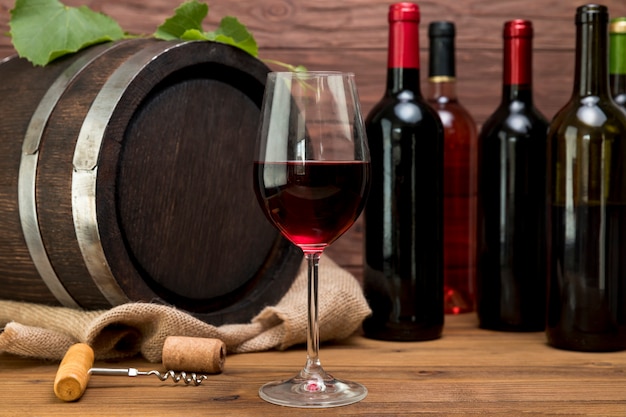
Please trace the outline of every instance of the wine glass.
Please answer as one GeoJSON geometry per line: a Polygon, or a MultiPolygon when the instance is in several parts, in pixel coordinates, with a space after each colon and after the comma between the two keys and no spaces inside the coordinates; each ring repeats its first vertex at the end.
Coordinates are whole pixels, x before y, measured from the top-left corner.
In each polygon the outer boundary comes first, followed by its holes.
{"type": "Polygon", "coordinates": [[[273,72],[268,74],[263,103],[258,148],[254,165],[254,188],[259,202],[267,217],[286,238],[302,249],[308,265],[308,302],[307,359],[304,368],[291,379],[264,384],[258,394],[266,401],[284,406],[314,408],[341,406],[359,401],[367,395],[367,390],[362,384],[336,379],[323,370],[319,357],[318,292],[318,263],[324,249],[350,228],[363,209],[370,180],[370,158],[353,74],[337,72],[273,72]]]}

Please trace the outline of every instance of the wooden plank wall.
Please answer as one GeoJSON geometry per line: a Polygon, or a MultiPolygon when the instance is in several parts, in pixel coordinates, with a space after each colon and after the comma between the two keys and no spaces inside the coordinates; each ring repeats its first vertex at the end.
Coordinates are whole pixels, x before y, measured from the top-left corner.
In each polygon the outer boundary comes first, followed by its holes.
{"type": "MultiPolygon", "coordinates": [[[[499,103],[501,90],[502,28],[505,21],[517,18],[532,20],[535,28],[534,57],[534,96],[538,107],[549,120],[567,100],[572,90],[575,33],[574,18],[576,8],[585,3],[580,0],[423,0],[418,2],[422,15],[421,35],[422,83],[424,93],[427,68],[427,24],[435,20],[453,20],[457,26],[457,72],[459,97],[480,126],[499,103]]],[[[385,83],[387,46],[387,9],[392,0],[207,0],[210,9],[204,30],[213,30],[221,18],[228,15],[238,17],[254,35],[259,45],[261,57],[307,66],[311,70],[335,69],[355,72],[365,115],[382,95],[385,83]]],[[[183,0],[64,0],[65,4],[72,6],[85,4],[116,19],[126,31],[137,34],[152,34],[183,0]]],[[[333,259],[359,276],[362,268],[361,246],[362,230],[360,219],[353,228],[330,248],[329,253],[333,259]]],[[[8,31],[9,12],[16,0],[0,0],[0,59],[14,53],[9,37],[5,36],[8,31]]],[[[626,0],[602,0],[613,17],[626,16],[626,0]]]]}
{"type": "MultiPolygon", "coordinates": [[[[418,2],[422,13],[421,38],[423,89],[427,70],[427,42],[426,29],[429,22],[435,20],[453,20],[457,25],[457,58],[458,90],[460,98],[480,125],[498,104],[500,98],[502,26],[507,19],[522,18],[532,20],[535,27],[534,81],[536,105],[550,119],[568,98],[572,88],[574,49],[574,15],[576,7],[585,3],[578,0],[423,0],[418,2]]],[[[269,58],[306,66],[310,69],[330,69],[349,70],[356,73],[364,113],[368,112],[382,94],[385,80],[387,33],[386,13],[391,0],[207,0],[210,10],[205,29],[210,30],[223,17],[229,15],[238,17],[253,33],[259,44],[262,58],[269,58]]],[[[85,4],[118,20],[124,29],[132,33],[150,34],[184,0],[64,0],[65,4],[74,6],[85,4]]],[[[9,12],[16,0],[0,0],[0,59],[14,53],[8,35],[9,12]]],[[[626,0],[603,0],[613,16],[626,16],[626,0]]]]}

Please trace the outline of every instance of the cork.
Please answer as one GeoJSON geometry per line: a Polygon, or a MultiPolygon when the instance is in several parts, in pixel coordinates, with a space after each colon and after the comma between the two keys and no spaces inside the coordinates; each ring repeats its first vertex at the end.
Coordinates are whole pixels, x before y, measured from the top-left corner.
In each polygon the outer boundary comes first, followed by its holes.
{"type": "Polygon", "coordinates": [[[183,336],[168,336],[164,343],[162,355],[162,362],[164,367],[170,370],[214,374],[221,373],[223,369],[226,356],[226,348],[225,343],[218,339],[212,338],[185,337],[183,336]]]}

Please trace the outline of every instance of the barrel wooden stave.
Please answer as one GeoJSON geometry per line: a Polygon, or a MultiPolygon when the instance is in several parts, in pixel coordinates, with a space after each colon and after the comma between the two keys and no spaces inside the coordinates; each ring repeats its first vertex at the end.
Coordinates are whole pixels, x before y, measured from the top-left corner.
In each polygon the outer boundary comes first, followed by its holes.
{"type": "Polygon", "coordinates": [[[0,273],[2,280],[0,287],[0,298],[21,300],[56,305],[60,304],[39,277],[38,272],[33,263],[22,232],[18,202],[18,174],[22,150],[22,140],[28,128],[33,111],[33,103],[39,103],[44,96],[50,84],[76,57],[69,57],[51,64],[45,70],[41,68],[25,67],[25,61],[14,56],[1,64],[3,75],[0,79],[0,121],[0,193],[0,211],[1,215],[0,228],[0,273]]]}
{"type": "Polygon", "coordinates": [[[72,185],[73,157],[77,138],[85,120],[88,110],[107,79],[129,56],[136,52],[139,46],[133,42],[126,42],[120,45],[114,45],[104,54],[82,69],[75,81],[68,86],[50,116],[41,145],[37,175],[37,208],[42,238],[47,252],[54,269],[68,291],[83,308],[98,309],[110,307],[110,303],[95,284],[86,266],[81,250],[78,245],[73,217],[72,185]]]}

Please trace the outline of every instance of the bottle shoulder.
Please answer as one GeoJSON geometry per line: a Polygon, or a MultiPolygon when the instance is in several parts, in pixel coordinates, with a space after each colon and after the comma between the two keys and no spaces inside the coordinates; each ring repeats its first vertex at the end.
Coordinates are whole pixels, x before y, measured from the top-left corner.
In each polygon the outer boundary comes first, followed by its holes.
{"type": "Polygon", "coordinates": [[[476,122],[467,109],[460,105],[446,105],[444,106],[437,106],[435,108],[445,129],[449,129],[462,130],[474,136],[478,133],[476,131],[477,129],[476,122]]]}
{"type": "Polygon", "coordinates": [[[607,131],[618,134],[626,138],[626,110],[613,100],[594,96],[588,96],[581,98],[572,98],[555,115],[550,126],[550,135],[564,135],[566,131],[575,132],[577,136],[593,135],[600,132],[604,135],[607,131]]]}
{"type": "Polygon", "coordinates": [[[457,118],[462,119],[469,119],[473,120],[473,118],[465,106],[457,99],[443,101],[439,100],[427,99],[427,103],[439,114],[446,113],[453,115],[457,118]]]}
{"type": "Polygon", "coordinates": [[[533,135],[539,132],[543,132],[544,136],[549,124],[547,118],[531,103],[517,100],[502,102],[498,107],[487,119],[483,125],[479,135],[482,137],[491,137],[503,132],[508,136],[518,136],[533,135]]]}
{"type": "Polygon", "coordinates": [[[375,107],[385,107],[397,103],[411,103],[426,104],[426,100],[419,90],[402,89],[402,90],[393,92],[387,91],[376,104],[375,107]]]}
{"type": "Polygon", "coordinates": [[[367,125],[377,124],[384,120],[391,122],[392,124],[413,125],[418,125],[431,122],[438,122],[438,117],[437,113],[426,101],[421,95],[411,94],[396,94],[392,95],[386,95],[380,100],[375,105],[369,113],[365,121],[367,125]]]}

